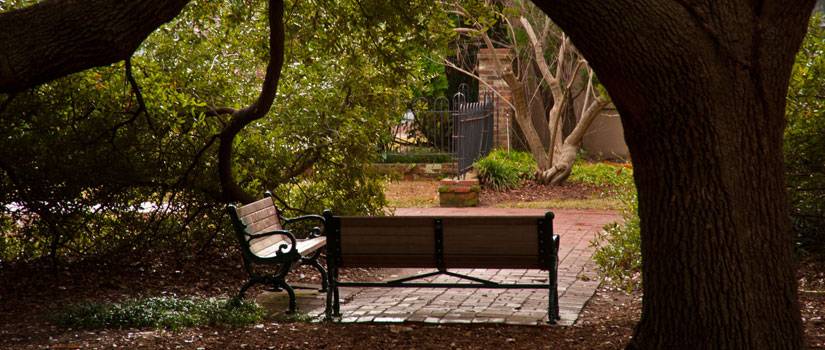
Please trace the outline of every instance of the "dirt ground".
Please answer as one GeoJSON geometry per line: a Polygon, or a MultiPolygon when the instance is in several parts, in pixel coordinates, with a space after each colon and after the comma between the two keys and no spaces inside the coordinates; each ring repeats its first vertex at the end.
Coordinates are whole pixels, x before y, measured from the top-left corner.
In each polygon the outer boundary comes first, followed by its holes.
{"type": "MultiPolygon", "coordinates": [[[[268,320],[260,324],[241,327],[197,327],[176,331],[145,329],[80,330],[61,328],[50,321],[50,315],[63,306],[85,300],[114,301],[137,297],[171,295],[179,296],[226,297],[234,294],[244,278],[238,256],[232,252],[185,259],[176,258],[174,254],[160,254],[149,263],[115,265],[104,263],[87,262],[54,270],[45,265],[5,266],[0,270],[0,343],[1,349],[72,349],[77,348],[194,349],[328,349],[500,349],[619,349],[626,344],[640,315],[641,297],[638,293],[630,295],[603,285],[586,306],[579,321],[573,326],[443,325],[419,324],[346,324],[291,322],[268,320]]],[[[806,263],[800,271],[800,298],[808,343],[811,348],[825,348],[825,264],[806,263]]],[[[346,272],[354,279],[371,279],[382,276],[383,270],[356,270],[346,272]]],[[[303,282],[318,282],[314,270],[303,269],[294,275],[303,282]]],[[[253,289],[251,296],[261,291],[253,289]]]]}
{"type": "MultiPolygon", "coordinates": [[[[617,349],[625,347],[641,314],[641,293],[630,294],[602,285],[585,307],[578,322],[572,326],[445,325],[419,324],[347,324],[292,322],[271,320],[243,327],[196,327],[175,331],[151,329],[124,329],[82,330],[63,328],[53,323],[50,318],[56,311],[69,304],[85,301],[119,301],[130,298],[155,296],[202,297],[232,297],[245,279],[238,250],[228,247],[222,250],[195,256],[172,252],[150,252],[138,262],[126,261],[118,257],[107,257],[54,269],[45,263],[0,266],[0,349],[61,349],[94,348],[161,349],[527,349],[617,349]]],[[[825,262],[804,262],[799,270],[800,302],[809,348],[825,349],[825,262]]],[[[566,186],[552,189],[527,186],[522,190],[493,193],[482,192],[482,203],[489,206],[509,201],[536,201],[558,198],[574,199],[592,195],[599,189],[566,186]]],[[[389,187],[388,196],[392,201],[423,206],[436,205],[437,181],[415,181],[389,187]],[[426,189],[432,189],[433,197],[428,199],[426,189]]],[[[359,269],[344,271],[347,279],[364,280],[379,278],[388,271],[359,269]]],[[[318,283],[317,273],[308,267],[293,272],[294,280],[307,283],[318,283]]],[[[253,289],[247,294],[252,299],[261,289],[253,289]]]]}
{"type": "MultiPolygon", "coordinates": [[[[564,201],[577,201],[585,207],[579,205],[578,209],[586,209],[588,204],[595,205],[595,209],[611,209],[609,199],[604,199],[600,201],[592,201],[599,198],[606,189],[583,184],[569,183],[559,186],[548,186],[540,185],[531,181],[525,181],[524,185],[520,188],[502,191],[497,191],[485,188],[480,191],[480,206],[485,207],[501,206],[510,207],[529,206],[530,202],[548,204],[553,207],[564,206],[564,201]]],[[[438,207],[438,181],[424,179],[413,181],[393,181],[388,183],[385,194],[391,208],[418,207],[438,207]]]]}

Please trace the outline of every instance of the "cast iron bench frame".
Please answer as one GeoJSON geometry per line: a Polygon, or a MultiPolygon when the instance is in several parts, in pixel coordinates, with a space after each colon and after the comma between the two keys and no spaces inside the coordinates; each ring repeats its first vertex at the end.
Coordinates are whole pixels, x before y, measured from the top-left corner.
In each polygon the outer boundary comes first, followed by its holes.
{"type": "Polygon", "coordinates": [[[246,290],[256,284],[266,284],[277,290],[285,289],[289,297],[289,313],[296,311],[296,299],[293,287],[286,282],[286,277],[292,268],[299,265],[311,265],[321,274],[322,284],[320,292],[328,291],[327,272],[318,261],[326,242],[324,228],[316,226],[309,231],[306,239],[299,239],[289,230],[282,229],[287,226],[299,222],[316,220],[325,228],[325,217],[318,215],[307,215],[291,218],[284,218],[274,204],[271,192],[267,191],[263,199],[240,207],[229,205],[227,210],[230,215],[243,258],[244,268],[250,278],[240,289],[237,299],[243,299],[246,290]],[[253,267],[255,264],[276,266],[277,270],[271,274],[257,273],[253,267]],[[253,250],[251,246],[256,245],[263,248],[253,250]],[[266,240],[259,243],[252,243],[257,240],[266,240]],[[257,254],[266,252],[264,256],[257,254]]]}
{"type": "MultiPolygon", "coordinates": [[[[323,213],[327,230],[327,269],[329,286],[326,297],[325,315],[328,320],[341,319],[339,287],[405,287],[430,288],[549,289],[548,322],[554,325],[559,318],[558,295],[558,262],[559,236],[553,233],[554,214],[549,211],[543,216],[442,216],[354,217],[338,217],[328,210],[323,213]],[[448,271],[449,268],[522,268],[548,270],[548,283],[501,283],[448,271]],[[412,267],[435,268],[435,271],[379,282],[349,282],[339,280],[339,269],[343,267],[412,267]],[[445,252],[445,229],[454,233],[453,237],[465,236],[465,240],[455,238],[451,240],[467,244],[462,253],[445,252]],[[342,246],[342,240],[347,239],[347,223],[357,226],[353,231],[367,231],[367,234],[355,233],[365,244],[351,243],[345,244],[356,253],[349,254],[342,246]],[[442,283],[414,282],[418,279],[444,275],[466,280],[470,283],[442,283]],[[394,231],[406,231],[406,236],[389,238],[397,242],[391,244],[370,242],[370,237],[379,237],[383,233],[391,236],[394,231]],[[405,249],[400,242],[419,241],[418,248],[412,243],[410,250],[418,250],[418,255],[397,253],[405,249]],[[422,255],[421,244],[426,239],[432,239],[432,249],[429,257],[422,255]],[[527,225],[534,225],[535,236],[529,237],[527,225]],[[395,253],[387,245],[395,245],[399,247],[395,253]],[[512,233],[512,237],[499,237],[512,233]],[[475,251],[488,251],[477,255],[475,251]],[[502,247],[501,242],[510,244],[502,247]]],[[[447,247],[454,252],[463,250],[460,246],[447,247]]]]}

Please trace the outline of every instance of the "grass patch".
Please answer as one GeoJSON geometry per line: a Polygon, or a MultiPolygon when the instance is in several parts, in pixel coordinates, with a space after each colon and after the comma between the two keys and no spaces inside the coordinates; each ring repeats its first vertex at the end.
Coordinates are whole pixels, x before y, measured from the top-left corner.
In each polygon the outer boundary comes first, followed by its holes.
{"type": "Polygon", "coordinates": [[[224,325],[237,326],[255,323],[263,320],[264,310],[253,302],[209,298],[205,299],[196,298],[184,299],[165,297],[154,297],[152,298],[132,299],[119,303],[109,303],[87,302],[70,305],[56,314],[54,321],[58,324],[66,327],[90,329],[101,328],[142,328],[146,327],[170,329],[174,330],[186,327],[212,325],[224,325]]]}
{"type": "Polygon", "coordinates": [[[377,161],[379,163],[450,163],[455,161],[450,153],[446,153],[440,150],[429,148],[414,148],[403,152],[387,152],[379,154],[377,161]]]}
{"type": "Polygon", "coordinates": [[[622,208],[622,204],[619,200],[611,198],[595,197],[584,199],[557,199],[541,201],[519,202],[505,202],[496,204],[495,207],[502,208],[526,208],[541,209],[545,208],[564,209],[589,209],[612,210],[618,210],[622,208]]]}
{"type": "Polygon", "coordinates": [[[434,180],[425,180],[421,181],[392,181],[388,182],[385,190],[385,196],[388,208],[425,208],[438,206],[438,181],[434,180]]]}
{"type": "Polygon", "coordinates": [[[620,187],[633,182],[633,172],[632,167],[623,164],[599,162],[595,163],[581,160],[577,160],[573,167],[573,169],[568,181],[575,183],[580,183],[598,186],[603,186],[620,187]]]}
{"type": "Polygon", "coordinates": [[[631,178],[626,178],[624,184],[615,187],[611,191],[613,197],[620,202],[623,221],[606,225],[603,231],[599,232],[591,242],[592,246],[596,247],[593,258],[597,265],[600,275],[610,284],[623,288],[628,291],[636,290],[641,288],[641,270],[642,258],[641,253],[640,220],[638,214],[638,199],[636,190],[631,178]]]}

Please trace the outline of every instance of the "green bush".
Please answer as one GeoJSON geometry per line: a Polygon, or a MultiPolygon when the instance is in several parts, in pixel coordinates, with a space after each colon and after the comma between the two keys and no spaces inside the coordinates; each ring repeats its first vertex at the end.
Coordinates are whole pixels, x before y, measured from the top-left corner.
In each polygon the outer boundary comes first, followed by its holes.
{"type": "Polygon", "coordinates": [[[594,163],[581,160],[577,160],[573,167],[573,169],[568,181],[576,183],[581,183],[598,186],[608,186],[619,187],[628,182],[632,182],[633,173],[632,168],[620,165],[601,162],[594,163]]]}
{"type": "Polygon", "coordinates": [[[791,217],[799,246],[802,251],[825,257],[825,96],[825,54],[825,28],[818,25],[822,19],[822,14],[817,14],[810,20],[809,31],[797,56],[787,97],[788,102],[786,112],[788,123],[785,133],[784,151],[791,212],[791,217]]]}
{"type": "Polygon", "coordinates": [[[495,150],[485,157],[475,162],[474,167],[478,174],[479,179],[482,185],[498,190],[514,188],[518,187],[523,179],[531,178],[538,167],[530,154],[525,152],[513,151],[495,150]]]}
{"type": "Polygon", "coordinates": [[[257,304],[250,302],[230,300],[206,299],[183,299],[162,297],[128,300],[122,303],[102,303],[90,302],[71,305],[56,314],[55,320],[58,324],[67,327],[92,329],[97,328],[137,328],[146,327],[176,329],[187,327],[207,325],[244,325],[258,322],[263,319],[264,312],[257,304]]]}
{"type": "Polygon", "coordinates": [[[591,243],[596,247],[594,258],[600,273],[609,283],[629,291],[641,288],[641,269],[642,259],[641,255],[640,220],[638,214],[638,197],[631,178],[625,178],[610,194],[620,200],[623,206],[622,213],[623,223],[610,223],[604,227],[604,231],[598,233],[591,243]]]}
{"type": "Polygon", "coordinates": [[[446,163],[453,162],[452,154],[444,153],[384,153],[379,156],[378,162],[381,163],[446,163]]]}

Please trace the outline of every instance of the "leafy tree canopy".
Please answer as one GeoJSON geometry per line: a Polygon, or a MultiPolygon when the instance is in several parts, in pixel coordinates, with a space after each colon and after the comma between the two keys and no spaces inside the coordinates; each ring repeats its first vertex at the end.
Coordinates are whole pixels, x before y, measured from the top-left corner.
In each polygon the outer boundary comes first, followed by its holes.
{"type": "MultiPolygon", "coordinates": [[[[159,241],[210,243],[224,228],[223,206],[217,171],[216,141],[229,116],[208,116],[201,111],[219,106],[242,107],[255,100],[269,55],[266,3],[236,0],[217,2],[195,0],[174,20],[151,35],[128,62],[84,71],[15,95],[0,96],[0,217],[4,217],[0,259],[66,254],[78,256],[110,250],[121,245],[142,248],[159,241]]],[[[273,189],[281,206],[292,212],[317,212],[326,207],[341,213],[379,214],[385,205],[378,176],[370,174],[366,166],[379,140],[387,138],[390,124],[402,115],[403,102],[433,78],[434,71],[421,58],[448,46],[451,22],[437,4],[427,1],[410,1],[406,11],[395,11],[395,2],[387,0],[287,1],[285,5],[285,59],[276,100],[266,117],[251,124],[235,139],[234,176],[244,190],[259,197],[265,189],[273,189]]],[[[13,1],[0,5],[0,12],[27,5],[32,1],[13,1]]]]}

